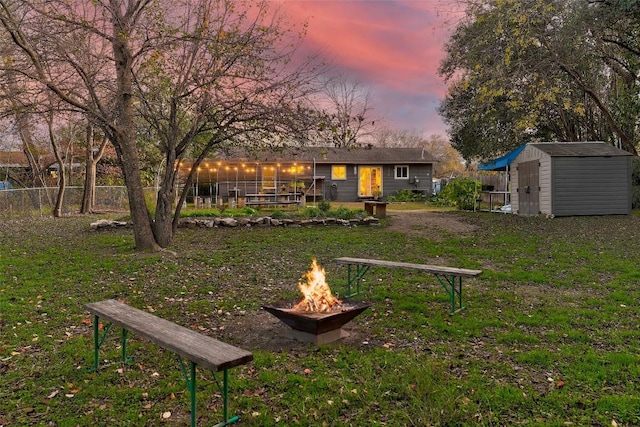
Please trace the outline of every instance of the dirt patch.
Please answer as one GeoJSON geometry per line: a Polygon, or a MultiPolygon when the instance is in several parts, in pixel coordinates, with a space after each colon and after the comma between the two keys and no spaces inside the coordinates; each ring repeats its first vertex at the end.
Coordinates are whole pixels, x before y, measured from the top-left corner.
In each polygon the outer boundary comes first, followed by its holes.
{"type": "Polygon", "coordinates": [[[388,216],[390,220],[390,224],[387,229],[389,230],[401,232],[413,237],[422,237],[440,240],[443,235],[449,235],[454,234],[463,236],[471,234],[478,229],[478,226],[462,221],[452,214],[422,210],[408,210],[406,211],[388,211],[388,216]]]}
{"type": "MultiPolygon", "coordinates": [[[[244,316],[237,317],[230,323],[226,325],[219,337],[226,341],[230,342],[242,348],[258,349],[275,352],[297,350],[307,347],[316,347],[312,345],[297,340],[290,335],[291,328],[269,313],[263,310],[257,312],[248,313],[244,316]]],[[[369,337],[365,326],[358,322],[349,322],[342,328],[347,335],[338,342],[351,347],[364,347],[375,345],[374,340],[369,337]]]]}

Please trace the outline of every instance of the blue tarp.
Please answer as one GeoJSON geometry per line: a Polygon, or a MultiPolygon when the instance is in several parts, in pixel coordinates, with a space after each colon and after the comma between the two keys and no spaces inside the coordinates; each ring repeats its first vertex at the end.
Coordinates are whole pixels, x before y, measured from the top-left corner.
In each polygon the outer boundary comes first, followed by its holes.
{"type": "Polygon", "coordinates": [[[493,171],[503,171],[507,170],[512,161],[513,161],[524,148],[527,144],[523,144],[510,152],[500,157],[490,161],[486,163],[482,163],[478,165],[478,170],[493,171]]]}

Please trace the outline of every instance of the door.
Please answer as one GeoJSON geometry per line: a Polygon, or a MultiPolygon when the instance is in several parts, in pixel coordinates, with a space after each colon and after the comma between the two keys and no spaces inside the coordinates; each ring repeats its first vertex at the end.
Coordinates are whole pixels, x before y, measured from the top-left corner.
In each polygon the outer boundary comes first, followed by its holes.
{"type": "Polygon", "coordinates": [[[359,166],[359,176],[358,197],[373,197],[374,194],[379,195],[382,193],[382,167],[378,166],[359,166]]]}
{"type": "Polygon", "coordinates": [[[539,195],[539,160],[534,160],[518,164],[518,214],[524,216],[531,216],[540,214],[539,195]]]}

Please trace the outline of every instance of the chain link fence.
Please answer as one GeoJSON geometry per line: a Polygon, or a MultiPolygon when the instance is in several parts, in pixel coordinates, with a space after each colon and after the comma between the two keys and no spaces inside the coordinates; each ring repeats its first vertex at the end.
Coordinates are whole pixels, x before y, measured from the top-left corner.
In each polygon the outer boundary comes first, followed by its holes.
{"type": "MultiPolygon", "coordinates": [[[[0,217],[29,217],[50,215],[53,210],[59,189],[55,186],[45,188],[35,188],[0,190],[0,217]]],[[[96,186],[95,191],[94,211],[123,212],[128,212],[129,209],[126,186],[96,186]]],[[[79,212],[82,203],[83,187],[67,187],[65,190],[62,210],[64,214],[79,212]]],[[[156,188],[145,188],[145,199],[155,201],[156,188]]]]}

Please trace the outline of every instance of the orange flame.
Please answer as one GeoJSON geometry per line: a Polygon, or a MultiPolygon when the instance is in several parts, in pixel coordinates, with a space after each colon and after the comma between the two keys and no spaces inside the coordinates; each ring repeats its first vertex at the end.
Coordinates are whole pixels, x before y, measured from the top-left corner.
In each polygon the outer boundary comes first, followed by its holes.
{"type": "Polygon", "coordinates": [[[342,304],[342,301],[338,299],[334,296],[325,280],[325,270],[317,264],[316,259],[312,260],[311,270],[303,275],[301,279],[306,279],[307,282],[299,281],[298,285],[299,289],[303,295],[303,299],[291,309],[295,311],[318,312],[326,313],[330,311],[336,306],[342,304]]]}

